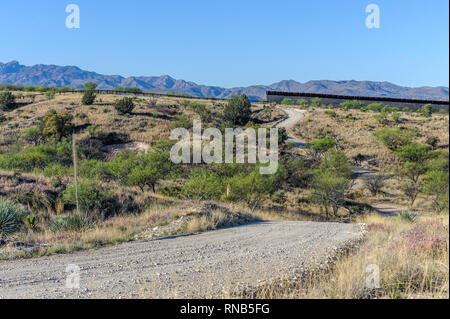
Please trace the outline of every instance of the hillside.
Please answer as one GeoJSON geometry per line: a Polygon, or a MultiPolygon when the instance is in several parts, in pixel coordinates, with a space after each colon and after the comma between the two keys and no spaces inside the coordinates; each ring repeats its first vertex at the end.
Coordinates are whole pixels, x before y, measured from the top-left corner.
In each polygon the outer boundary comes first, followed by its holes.
{"type": "Polygon", "coordinates": [[[286,80],[268,85],[256,85],[247,87],[225,88],[214,86],[201,85],[188,81],[175,79],[167,75],[159,76],[135,76],[126,78],[119,75],[104,75],[83,70],[75,66],[38,65],[30,66],[25,66],[16,61],[5,63],[0,63],[0,84],[5,83],[23,85],[55,86],[59,87],[66,86],[77,88],[82,88],[84,83],[88,81],[97,83],[100,89],[111,89],[119,86],[124,87],[137,87],[145,91],[162,93],[173,92],[187,94],[196,97],[206,97],[227,98],[234,94],[240,94],[244,93],[253,100],[263,99],[267,90],[331,94],[354,95],[402,98],[444,100],[449,100],[449,87],[427,87],[411,88],[399,86],[388,82],[354,81],[332,81],[326,80],[301,83],[291,80],[286,80]]]}

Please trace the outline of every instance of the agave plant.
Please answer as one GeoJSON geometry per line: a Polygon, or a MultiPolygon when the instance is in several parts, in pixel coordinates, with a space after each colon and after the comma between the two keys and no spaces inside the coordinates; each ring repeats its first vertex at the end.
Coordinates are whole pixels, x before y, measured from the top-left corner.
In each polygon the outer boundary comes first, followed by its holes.
{"type": "Polygon", "coordinates": [[[16,205],[0,199],[0,235],[7,236],[12,234],[20,229],[22,219],[28,214],[27,210],[26,210],[20,206],[16,205]]]}

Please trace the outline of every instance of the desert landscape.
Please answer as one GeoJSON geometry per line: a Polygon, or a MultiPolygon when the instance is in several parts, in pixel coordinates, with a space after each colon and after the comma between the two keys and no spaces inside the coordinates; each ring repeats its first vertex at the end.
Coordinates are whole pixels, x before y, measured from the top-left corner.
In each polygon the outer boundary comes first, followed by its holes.
{"type": "Polygon", "coordinates": [[[448,298],[448,111],[433,112],[429,105],[415,111],[374,104],[362,106],[350,101],[337,107],[302,101],[295,103],[287,99],[280,104],[261,101],[252,103],[243,95],[224,100],[187,98],[157,95],[149,97],[130,93],[102,94],[95,91],[95,86],[87,82],[85,90],[75,93],[49,88],[38,91],[29,87],[3,86],[0,134],[0,271],[1,297],[48,298],[313,298],[448,298]],[[279,128],[279,166],[275,175],[257,174],[258,164],[172,164],[169,157],[171,129],[181,127],[191,131],[193,119],[201,120],[205,127],[279,128]],[[81,290],[64,291],[66,264],[78,264],[85,280],[81,290]],[[367,266],[380,267],[380,287],[367,287],[367,266]],[[73,143],[77,154],[77,183],[75,188],[73,143]],[[239,110],[237,118],[229,115],[234,108],[239,110]]]}

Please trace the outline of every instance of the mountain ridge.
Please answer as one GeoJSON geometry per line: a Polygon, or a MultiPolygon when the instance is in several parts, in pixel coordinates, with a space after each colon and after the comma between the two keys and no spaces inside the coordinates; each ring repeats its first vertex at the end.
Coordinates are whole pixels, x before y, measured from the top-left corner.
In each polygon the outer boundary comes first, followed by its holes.
{"type": "Polygon", "coordinates": [[[313,80],[303,83],[292,80],[284,80],[268,85],[254,85],[246,87],[223,88],[218,86],[209,86],[174,78],[168,75],[156,76],[136,76],[124,77],[120,75],[105,75],[90,71],[86,71],[76,66],[64,66],[40,64],[32,66],[23,66],[17,60],[6,63],[0,63],[0,84],[32,85],[82,88],[84,83],[88,81],[97,83],[99,89],[112,89],[119,86],[124,87],[137,87],[144,91],[159,93],[174,92],[180,94],[186,94],[196,97],[204,97],[227,98],[234,94],[245,94],[254,100],[264,99],[267,90],[279,91],[346,95],[420,99],[440,100],[449,101],[449,88],[444,86],[434,87],[427,86],[411,88],[399,86],[389,82],[362,81],[350,80],[337,81],[325,80],[313,80]]]}

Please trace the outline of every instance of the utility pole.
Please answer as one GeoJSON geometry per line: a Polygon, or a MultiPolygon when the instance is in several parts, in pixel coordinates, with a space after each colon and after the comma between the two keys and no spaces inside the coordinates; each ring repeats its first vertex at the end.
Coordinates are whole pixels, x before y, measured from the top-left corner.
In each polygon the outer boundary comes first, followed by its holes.
{"type": "Polygon", "coordinates": [[[75,187],[76,203],[76,207],[77,213],[79,216],[79,209],[78,190],[78,175],[77,156],[76,142],[75,135],[75,129],[73,129],[72,139],[73,157],[74,173],[75,187]]]}

